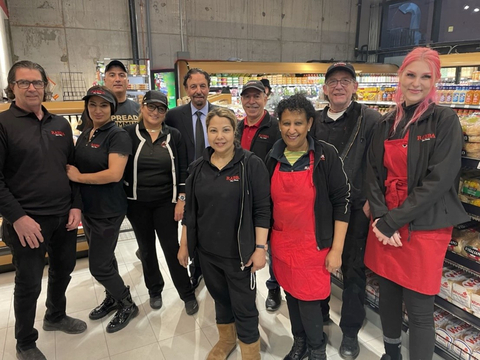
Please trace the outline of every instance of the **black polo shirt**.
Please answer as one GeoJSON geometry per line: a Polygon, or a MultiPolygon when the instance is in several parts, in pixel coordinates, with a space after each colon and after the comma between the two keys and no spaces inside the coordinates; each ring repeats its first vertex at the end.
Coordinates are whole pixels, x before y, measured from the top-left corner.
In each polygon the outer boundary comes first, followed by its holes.
{"type": "Polygon", "coordinates": [[[287,159],[284,154],[286,148],[286,144],[282,141],[277,142],[272,149],[270,156],[276,160],[280,163],[280,171],[285,172],[304,171],[308,169],[310,165],[310,151],[315,152],[315,140],[311,136],[307,136],[307,140],[309,145],[309,150],[307,151],[292,165],[290,163],[287,159]]]}
{"type": "Polygon", "coordinates": [[[44,118],[40,121],[34,113],[25,111],[12,103],[9,109],[0,114],[0,212],[11,224],[26,214],[33,215],[65,215],[73,207],[81,208],[81,201],[73,202],[73,191],[69,180],[66,174],[66,167],[67,163],[73,164],[74,156],[74,149],[71,126],[65,118],[51,114],[43,107],[44,118]]]}
{"type": "MultiPolygon", "coordinates": [[[[208,161],[203,164],[202,168],[197,177],[194,187],[195,198],[198,204],[197,224],[198,238],[198,246],[204,251],[219,256],[239,259],[239,250],[237,236],[237,232],[239,224],[239,215],[241,198],[242,182],[239,163],[244,157],[242,149],[237,148],[234,157],[221,171],[208,161]]],[[[206,156],[208,148],[204,153],[204,157],[206,156]]]]}
{"type": "Polygon", "coordinates": [[[316,135],[317,139],[325,141],[335,146],[340,155],[343,151],[351,136],[353,130],[357,122],[358,116],[354,109],[355,102],[352,101],[350,105],[340,117],[336,121],[328,117],[328,106],[321,112],[321,121],[317,122],[316,135]]]}
{"type": "Polygon", "coordinates": [[[140,133],[146,140],[139,154],[137,166],[137,200],[142,201],[172,201],[173,193],[172,158],[170,155],[165,142],[167,137],[167,133],[159,134],[153,143],[151,137],[145,128],[144,123],[140,122],[139,127],[140,133]]]}
{"type": "MultiPolygon", "coordinates": [[[[110,153],[114,153],[128,155],[132,154],[132,145],[130,137],[126,131],[116,126],[114,122],[109,122],[96,130],[90,141],[89,139],[90,129],[85,130],[80,136],[77,141],[75,155],[75,163],[81,173],[95,173],[108,169],[108,157],[110,153]]],[[[127,206],[127,199],[123,187],[123,178],[121,181],[102,185],[98,185],[80,184],[80,191],[82,196],[83,206],[83,213],[88,216],[95,218],[106,218],[118,216],[126,214],[127,206]]]]}

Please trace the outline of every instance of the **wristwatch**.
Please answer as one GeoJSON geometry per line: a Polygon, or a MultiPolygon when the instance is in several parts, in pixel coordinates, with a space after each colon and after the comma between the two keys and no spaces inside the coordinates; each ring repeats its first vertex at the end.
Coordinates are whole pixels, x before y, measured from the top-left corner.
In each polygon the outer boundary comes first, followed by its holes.
{"type": "Polygon", "coordinates": [[[178,200],[183,201],[187,200],[186,199],[186,196],[184,195],[179,195],[178,198],[178,200]]]}
{"type": "Polygon", "coordinates": [[[260,248],[265,250],[266,252],[268,249],[268,244],[262,245],[256,244],[256,248],[260,248]]]}

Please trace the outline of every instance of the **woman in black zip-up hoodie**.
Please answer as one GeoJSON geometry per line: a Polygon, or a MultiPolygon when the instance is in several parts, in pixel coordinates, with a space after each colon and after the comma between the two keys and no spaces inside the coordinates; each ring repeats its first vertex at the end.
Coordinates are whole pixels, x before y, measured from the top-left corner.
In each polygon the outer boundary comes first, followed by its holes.
{"type": "Polygon", "coordinates": [[[208,138],[210,146],[204,150],[203,157],[191,164],[189,177],[186,182],[186,204],[183,222],[183,231],[178,259],[183,266],[188,266],[188,254],[198,253],[206,285],[215,302],[217,328],[219,333],[219,340],[206,359],[225,359],[234,350],[238,334],[243,359],[260,360],[260,345],[258,325],[258,312],[255,302],[256,293],[255,272],[265,266],[266,244],[271,212],[268,174],[263,161],[252,153],[234,144],[234,137],[237,121],[232,112],[223,108],[218,108],[209,112],[206,121],[208,138]]]}
{"type": "Polygon", "coordinates": [[[159,309],[163,306],[162,295],[164,280],[160,271],[156,251],[156,245],[155,232],[159,239],[171,277],[180,297],[185,303],[185,309],[188,315],[192,315],[198,311],[198,306],[193,288],[190,282],[187,271],[177,262],[178,242],[178,222],[183,216],[183,211],[185,200],[185,184],[187,164],[187,153],[179,131],[164,124],[168,101],[166,96],[158,91],[150,91],[145,94],[141,108],[138,123],[124,128],[132,139],[133,149],[125,170],[124,185],[128,200],[127,216],[131,223],[139,246],[139,253],[142,264],[146,286],[150,296],[150,306],[154,309],[159,309]]]}
{"type": "Polygon", "coordinates": [[[461,165],[462,131],[457,115],[449,108],[436,105],[436,83],[440,78],[440,60],[437,52],[428,48],[417,48],[408,54],[399,70],[399,84],[395,98],[397,104],[394,111],[386,115],[378,125],[373,135],[367,161],[367,197],[373,221],[366,247],[365,264],[380,277],[380,309],[386,354],[382,356],[383,360],[401,360],[402,297],[405,303],[409,318],[409,351],[411,360],[429,360],[433,357],[435,338],[433,315],[435,295],[439,292],[444,257],[450,240],[453,226],[469,220],[457,196],[458,178],[461,165]]]}

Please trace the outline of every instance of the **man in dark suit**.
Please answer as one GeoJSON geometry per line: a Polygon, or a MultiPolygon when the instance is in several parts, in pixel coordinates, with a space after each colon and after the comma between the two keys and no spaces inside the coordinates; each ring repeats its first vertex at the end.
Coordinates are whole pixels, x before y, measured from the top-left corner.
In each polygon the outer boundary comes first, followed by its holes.
{"type": "MultiPolygon", "coordinates": [[[[208,73],[198,68],[192,68],[187,73],[184,78],[183,84],[187,93],[191,100],[189,104],[179,106],[167,112],[165,123],[169,126],[173,127],[179,130],[186,144],[189,164],[201,156],[205,147],[209,146],[206,129],[206,117],[209,111],[216,107],[208,102],[207,98],[209,93],[210,83],[210,77],[208,73]]],[[[192,262],[190,266],[191,281],[194,288],[198,287],[199,283],[203,277],[198,260],[196,256],[192,256],[192,262]]]]}

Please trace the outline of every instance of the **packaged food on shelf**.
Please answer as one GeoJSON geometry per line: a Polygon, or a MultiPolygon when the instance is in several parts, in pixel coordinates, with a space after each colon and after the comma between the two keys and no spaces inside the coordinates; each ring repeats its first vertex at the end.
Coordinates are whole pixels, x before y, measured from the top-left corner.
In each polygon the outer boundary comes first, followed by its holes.
{"type": "Polygon", "coordinates": [[[139,74],[142,75],[147,75],[147,66],[143,64],[140,64],[139,67],[139,74]]]}
{"type": "Polygon", "coordinates": [[[480,279],[473,277],[471,277],[466,280],[462,282],[453,282],[452,287],[452,292],[451,296],[453,304],[466,311],[472,313],[471,306],[471,300],[472,294],[480,294],[480,279]]]}
{"type": "Polygon", "coordinates": [[[379,285],[378,276],[374,273],[371,271],[367,271],[366,274],[366,295],[368,300],[373,303],[378,305],[379,295],[379,285]]]}
{"type": "Polygon", "coordinates": [[[446,321],[440,325],[435,329],[436,337],[436,341],[446,348],[451,349],[454,341],[459,338],[464,333],[472,329],[472,326],[453,316],[452,316],[449,321],[446,321]]]}
{"type": "Polygon", "coordinates": [[[136,64],[129,64],[129,74],[132,75],[138,75],[139,73],[138,65],[136,64]]]}
{"type": "Polygon", "coordinates": [[[476,351],[480,351],[480,333],[478,329],[472,329],[461,334],[453,343],[452,349],[454,353],[458,355],[460,359],[471,360],[471,355],[476,351]]]}
{"type": "Polygon", "coordinates": [[[438,296],[452,303],[452,288],[454,283],[461,283],[469,278],[468,277],[463,270],[459,269],[445,269],[444,267],[444,272],[442,273],[440,290],[438,296]]]}
{"type": "Polygon", "coordinates": [[[467,116],[463,116],[460,118],[460,122],[462,127],[463,132],[467,135],[476,135],[476,136],[480,135],[480,113],[476,112],[472,114],[467,116]]]}
{"type": "Polygon", "coordinates": [[[476,316],[480,318],[480,294],[478,293],[473,293],[471,299],[471,307],[472,313],[476,316]]]}
{"type": "Polygon", "coordinates": [[[469,245],[471,241],[479,239],[480,234],[478,231],[478,227],[472,227],[474,228],[469,228],[461,230],[454,228],[452,234],[452,238],[447,249],[465,257],[468,257],[468,255],[465,251],[465,246],[469,245]]]}

